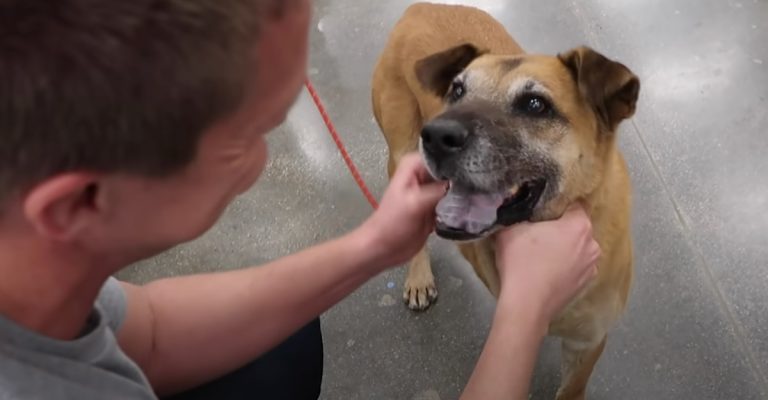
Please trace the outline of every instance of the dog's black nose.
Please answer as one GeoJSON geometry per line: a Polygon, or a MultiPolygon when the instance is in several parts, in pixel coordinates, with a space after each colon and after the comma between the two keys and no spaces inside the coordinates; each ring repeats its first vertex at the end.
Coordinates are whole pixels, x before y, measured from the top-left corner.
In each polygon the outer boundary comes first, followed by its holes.
{"type": "Polygon", "coordinates": [[[426,151],[434,155],[448,155],[456,153],[463,149],[466,145],[469,134],[466,128],[460,123],[454,120],[446,119],[437,119],[426,124],[422,129],[421,133],[422,143],[426,151]]]}

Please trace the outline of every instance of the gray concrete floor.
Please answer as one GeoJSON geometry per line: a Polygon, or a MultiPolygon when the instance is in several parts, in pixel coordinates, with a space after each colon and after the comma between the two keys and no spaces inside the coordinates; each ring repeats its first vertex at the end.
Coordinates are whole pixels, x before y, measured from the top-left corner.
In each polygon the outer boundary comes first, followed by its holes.
{"type": "MultiPolygon", "coordinates": [[[[602,1],[466,0],[496,16],[529,52],[555,53],[585,43],[629,65],[641,78],[642,92],[636,117],[621,128],[621,146],[628,159],[634,184],[634,229],[636,254],[636,280],[627,314],[609,337],[608,347],[596,370],[589,388],[590,399],[768,399],[768,186],[768,44],[768,3],[764,0],[645,0],[602,1]]],[[[409,312],[399,301],[404,270],[391,271],[375,279],[323,316],[327,356],[322,399],[455,399],[469,375],[488,330],[494,302],[451,245],[434,239],[432,253],[441,297],[437,305],[422,315],[409,312]]],[[[198,240],[133,267],[121,277],[140,282],[162,276],[235,268],[264,262],[350,230],[371,212],[349,175],[308,96],[303,93],[285,124],[270,136],[271,161],[263,181],[233,204],[216,228],[198,240]]],[[[410,1],[317,0],[312,24],[310,74],[366,181],[380,194],[385,184],[385,147],[371,116],[369,77],[388,32],[410,1]]],[[[548,340],[542,351],[531,398],[552,398],[558,382],[558,343],[548,340]]]]}

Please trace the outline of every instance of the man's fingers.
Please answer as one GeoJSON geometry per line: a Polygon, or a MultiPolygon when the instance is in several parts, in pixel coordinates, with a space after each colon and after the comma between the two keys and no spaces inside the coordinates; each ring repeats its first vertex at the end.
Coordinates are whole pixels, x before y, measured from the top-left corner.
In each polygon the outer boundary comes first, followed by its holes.
{"type": "Polygon", "coordinates": [[[434,207],[438,202],[445,194],[446,188],[446,184],[443,182],[433,182],[425,184],[420,187],[419,194],[420,202],[426,207],[434,207]]]}
{"type": "Polygon", "coordinates": [[[417,176],[419,182],[424,183],[430,182],[434,181],[434,180],[429,173],[422,157],[419,153],[414,152],[408,154],[404,157],[408,162],[412,172],[417,176]]]}
{"type": "Polygon", "coordinates": [[[419,154],[419,168],[415,171],[419,182],[423,184],[426,183],[436,182],[436,180],[431,174],[424,163],[424,161],[419,154]]]}
{"type": "Polygon", "coordinates": [[[570,204],[566,210],[563,216],[565,217],[574,218],[583,216],[590,217],[589,213],[587,209],[584,204],[580,200],[570,204]]]}
{"type": "Polygon", "coordinates": [[[569,205],[564,214],[564,216],[567,216],[571,217],[586,213],[582,204],[578,202],[576,202],[569,205]]]}
{"type": "Polygon", "coordinates": [[[578,286],[581,290],[588,285],[592,281],[596,278],[597,274],[597,270],[594,265],[583,272],[579,277],[577,281],[578,282],[578,286]]]}
{"type": "Polygon", "coordinates": [[[415,177],[418,183],[423,183],[434,182],[434,179],[428,171],[421,156],[417,153],[409,153],[401,158],[398,164],[397,172],[392,181],[396,180],[399,182],[405,182],[415,177]]]}
{"type": "Polygon", "coordinates": [[[415,169],[418,169],[418,165],[421,161],[414,157],[410,154],[402,157],[398,162],[397,168],[395,173],[391,179],[390,185],[402,185],[413,179],[415,169]]]}
{"type": "Polygon", "coordinates": [[[505,240],[510,240],[521,232],[525,232],[527,230],[532,226],[536,224],[546,223],[548,222],[537,222],[535,223],[527,221],[522,221],[509,226],[503,227],[498,231],[497,236],[505,240]]]}
{"type": "Polygon", "coordinates": [[[593,264],[587,271],[585,275],[585,279],[587,283],[588,282],[592,280],[596,277],[598,273],[598,269],[596,264],[593,264]]]}

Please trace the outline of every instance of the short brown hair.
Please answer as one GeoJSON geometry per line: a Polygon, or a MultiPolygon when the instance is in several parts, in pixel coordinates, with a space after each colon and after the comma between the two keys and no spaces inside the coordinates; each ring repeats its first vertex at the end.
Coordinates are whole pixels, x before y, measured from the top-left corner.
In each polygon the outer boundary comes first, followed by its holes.
{"type": "Polygon", "coordinates": [[[266,18],[278,18],[289,0],[6,0],[0,3],[0,204],[11,193],[25,189],[56,173],[78,170],[133,173],[154,176],[172,173],[193,160],[200,134],[214,122],[234,110],[239,105],[250,62],[251,48],[257,37],[259,25],[266,18]]]}

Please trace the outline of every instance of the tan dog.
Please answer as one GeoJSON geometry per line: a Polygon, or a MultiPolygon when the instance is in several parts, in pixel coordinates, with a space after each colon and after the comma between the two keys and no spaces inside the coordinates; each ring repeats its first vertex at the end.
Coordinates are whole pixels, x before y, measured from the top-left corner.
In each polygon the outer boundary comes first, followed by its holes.
{"type": "MultiPolygon", "coordinates": [[[[588,378],[605,345],[606,333],[625,308],[632,277],[632,249],[630,233],[630,183],[623,159],[616,147],[616,128],[621,121],[633,115],[639,90],[638,78],[624,66],[584,47],[556,56],[527,55],[498,22],[486,13],[472,7],[426,4],[411,5],[395,27],[374,71],[372,97],[375,116],[390,149],[389,170],[392,174],[401,156],[420,148],[431,173],[437,178],[450,181],[450,189],[438,206],[437,235],[462,242],[460,250],[495,297],[500,292],[491,236],[498,227],[518,222],[558,218],[572,202],[580,201],[587,205],[597,240],[603,251],[596,280],[550,324],[550,333],[563,338],[562,380],[557,399],[583,399],[588,378]]],[[[405,300],[411,309],[425,309],[438,295],[425,248],[411,261],[404,291],[405,300]]]]}

